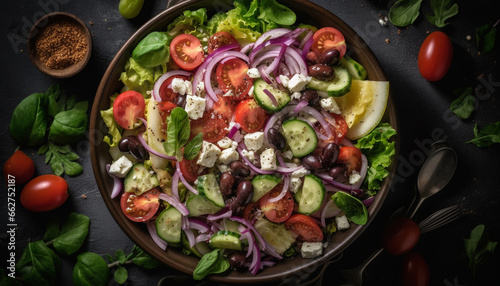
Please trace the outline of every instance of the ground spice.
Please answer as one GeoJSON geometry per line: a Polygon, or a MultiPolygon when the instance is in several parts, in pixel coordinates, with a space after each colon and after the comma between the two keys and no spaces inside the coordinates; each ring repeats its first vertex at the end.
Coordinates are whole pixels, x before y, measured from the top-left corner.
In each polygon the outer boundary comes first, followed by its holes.
{"type": "Polygon", "coordinates": [[[75,64],[82,60],[87,52],[88,48],[85,33],[82,27],[73,22],[65,20],[59,20],[50,23],[40,30],[35,42],[35,50],[43,64],[44,64],[51,69],[63,69],[75,64]]]}

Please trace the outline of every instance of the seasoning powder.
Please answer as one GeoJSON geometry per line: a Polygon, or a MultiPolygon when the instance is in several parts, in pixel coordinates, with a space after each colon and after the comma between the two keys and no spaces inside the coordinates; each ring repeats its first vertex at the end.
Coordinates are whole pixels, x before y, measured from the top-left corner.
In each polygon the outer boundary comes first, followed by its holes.
{"type": "Polygon", "coordinates": [[[50,23],[40,30],[39,34],[36,39],[35,44],[36,53],[38,54],[42,63],[51,69],[63,69],[77,63],[83,59],[88,49],[86,38],[82,27],[73,22],[65,20],[59,20],[50,23]]]}

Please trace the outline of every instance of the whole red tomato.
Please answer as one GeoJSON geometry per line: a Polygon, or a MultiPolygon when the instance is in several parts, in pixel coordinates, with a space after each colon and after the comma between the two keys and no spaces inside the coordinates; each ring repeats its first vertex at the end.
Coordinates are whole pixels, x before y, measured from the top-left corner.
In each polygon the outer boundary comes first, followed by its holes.
{"type": "Polygon", "coordinates": [[[384,249],[390,254],[395,255],[399,255],[407,253],[413,249],[417,243],[419,239],[420,235],[420,229],[416,223],[412,220],[408,218],[404,217],[400,217],[395,219],[389,223],[385,231],[383,241],[384,245],[384,249]]]}
{"type": "Polygon", "coordinates": [[[421,46],[418,56],[418,65],[421,75],[426,79],[430,81],[437,81],[444,77],[448,71],[452,62],[453,54],[453,49],[452,44],[449,38],[444,32],[437,31],[430,34],[424,41],[421,46]]]}
{"type": "Polygon", "coordinates": [[[16,150],[12,156],[8,159],[4,165],[3,171],[4,177],[7,182],[10,174],[10,179],[14,179],[16,184],[22,185],[29,181],[32,178],[35,171],[35,166],[33,160],[20,150],[16,150]]]}
{"type": "Polygon", "coordinates": [[[20,199],[21,204],[27,209],[34,212],[43,212],[52,210],[62,205],[68,199],[68,183],[62,178],[55,175],[47,174],[49,175],[42,175],[35,178],[28,182],[21,192],[20,199]]]}
{"type": "Polygon", "coordinates": [[[424,258],[420,254],[413,252],[409,252],[411,253],[406,254],[403,260],[402,269],[402,286],[425,286],[429,285],[430,275],[428,266],[424,258]]]}

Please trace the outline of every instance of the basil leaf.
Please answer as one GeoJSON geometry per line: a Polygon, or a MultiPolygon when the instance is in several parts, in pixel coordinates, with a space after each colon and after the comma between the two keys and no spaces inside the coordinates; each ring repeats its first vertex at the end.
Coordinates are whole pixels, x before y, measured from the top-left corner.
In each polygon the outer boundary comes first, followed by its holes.
{"type": "Polygon", "coordinates": [[[407,26],[411,24],[416,20],[419,15],[419,11],[421,4],[422,0],[399,0],[392,6],[389,12],[389,20],[396,26],[402,27],[407,26]]]}
{"type": "Polygon", "coordinates": [[[115,252],[114,259],[115,261],[119,261],[120,264],[124,264],[126,261],[126,256],[124,251],[122,250],[118,250],[115,252]]]}
{"type": "Polygon", "coordinates": [[[468,265],[472,270],[474,276],[477,267],[485,262],[488,258],[494,251],[497,244],[497,242],[493,242],[488,239],[485,233],[485,225],[477,225],[471,232],[469,239],[464,238],[465,249],[468,260],[468,265]]]}
{"type": "Polygon", "coordinates": [[[343,211],[348,219],[357,224],[362,225],[366,224],[368,217],[368,212],[366,208],[362,202],[358,199],[344,192],[338,191],[331,197],[336,206],[343,211]]]}
{"type": "Polygon", "coordinates": [[[442,28],[447,25],[446,20],[449,18],[458,14],[458,3],[452,4],[453,0],[431,0],[430,2],[434,15],[427,14],[426,16],[427,20],[439,28],[442,28]]]}
{"type": "Polygon", "coordinates": [[[16,270],[20,275],[28,284],[40,286],[49,285],[55,285],[56,273],[57,270],[60,266],[60,259],[54,252],[54,251],[47,247],[44,242],[40,240],[40,241],[31,242],[24,250],[22,255],[16,265],[16,270]]]}
{"type": "Polygon", "coordinates": [[[479,147],[487,147],[492,145],[496,143],[500,143],[500,121],[493,123],[489,124],[484,127],[479,131],[477,123],[473,129],[475,137],[471,140],[465,143],[472,143],[479,147]]]}
{"type": "Polygon", "coordinates": [[[229,263],[227,258],[223,256],[220,249],[214,249],[213,251],[204,255],[200,260],[195,269],[193,273],[193,279],[198,280],[202,280],[206,275],[212,274],[221,273],[229,269],[229,263]]]}
{"type": "Polygon", "coordinates": [[[190,135],[190,121],[187,113],[183,108],[177,107],[172,110],[171,115],[167,119],[167,140],[164,144],[164,148],[167,155],[172,156],[176,156],[179,162],[182,158],[180,150],[186,144],[189,139],[190,135]]]}
{"type": "Polygon", "coordinates": [[[54,174],[61,176],[65,171],[68,176],[75,176],[80,174],[84,171],[81,165],[74,161],[80,157],[76,153],[72,152],[69,145],[60,146],[54,144],[49,141],[47,144],[39,148],[38,153],[40,155],[45,154],[46,158],[45,163],[49,164],[54,174]]]}
{"type": "Polygon", "coordinates": [[[451,111],[455,114],[460,118],[465,119],[469,118],[474,110],[477,99],[472,95],[472,88],[468,87],[464,88],[458,89],[453,92],[458,98],[453,101],[450,106],[451,111]]]}
{"type": "Polygon", "coordinates": [[[45,93],[48,99],[48,116],[49,114],[52,118],[53,117],[62,110],[60,106],[57,101],[59,98],[61,94],[61,88],[59,84],[54,84],[49,87],[49,88],[45,93]]]}
{"type": "Polygon", "coordinates": [[[125,283],[128,277],[128,271],[123,266],[119,266],[115,271],[114,273],[114,277],[115,281],[119,284],[121,284],[125,283]]]}
{"type": "MultiPolygon", "coordinates": [[[[87,129],[88,120],[86,111],[84,111],[77,109],[70,110],[62,111],[55,116],[53,121],[50,127],[48,139],[54,142],[62,145],[67,144],[73,144],[79,141],[84,138],[84,134],[87,129]]],[[[83,107],[87,109],[87,106],[83,107]]]]}
{"type": "Polygon", "coordinates": [[[61,221],[58,217],[49,222],[46,233],[42,239],[48,243],[52,243],[53,247],[59,252],[67,256],[71,255],[79,250],[83,244],[88,234],[90,221],[88,217],[82,214],[70,213],[69,216],[61,221]]]}
{"type": "Polygon", "coordinates": [[[156,31],[149,34],[139,42],[139,43],[134,49],[132,53],[133,59],[140,65],[146,67],[154,67],[165,63],[169,60],[170,54],[169,45],[173,37],[163,32],[158,32],[156,31]]]}
{"type": "Polygon", "coordinates": [[[158,267],[161,265],[159,261],[155,259],[141,249],[135,245],[134,246],[133,251],[131,255],[127,258],[127,260],[131,259],[134,264],[142,268],[147,269],[153,269],[158,267]]]}
{"type": "Polygon", "coordinates": [[[197,156],[201,149],[203,141],[203,133],[199,133],[194,137],[187,143],[185,148],[184,151],[184,158],[188,160],[192,160],[197,156]]]}
{"type": "Polygon", "coordinates": [[[47,117],[48,97],[43,93],[36,93],[28,96],[18,104],[14,110],[11,120],[9,129],[11,135],[18,144],[30,146],[37,146],[42,144],[45,140],[48,116],[47,117]]]}
{"type": "Polygon", "coordinates": [[[495,44],[496,32],[496,27],[494,27],[490,24],[486,24],[476,29],[476,40],[477,46],[479,51],[486,53],[492,50],[495,44]]]}
{"type": "Polygon", "coordinates": [[[77,256],[77,261],[73,270],[73,284],[76,286],[103,286],[107,285],[110,277],[110,272],[107,264],[104,259],[100,256],[94,253],[86,252],[81,254],[77,256]]]}

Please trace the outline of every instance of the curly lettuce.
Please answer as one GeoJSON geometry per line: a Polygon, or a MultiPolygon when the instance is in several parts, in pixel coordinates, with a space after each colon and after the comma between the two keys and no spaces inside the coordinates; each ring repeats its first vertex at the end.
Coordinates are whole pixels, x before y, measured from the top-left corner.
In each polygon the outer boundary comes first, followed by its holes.
{"type": "Polygon", "coordinates": [[[162,74],[166,72],[166,64],[161,65],[154,67],[146,67],[139,65],[131,56],[125,66],[125,68],[120,77],[120,81],[122,81],[125,86],[127,90],[134,90],[141,93],[145,98],[150,98],[150,95],[146,92],[153,89],[154,83],[162,74]]]}

